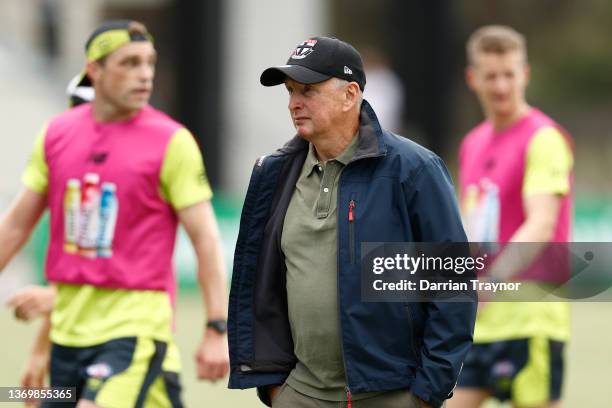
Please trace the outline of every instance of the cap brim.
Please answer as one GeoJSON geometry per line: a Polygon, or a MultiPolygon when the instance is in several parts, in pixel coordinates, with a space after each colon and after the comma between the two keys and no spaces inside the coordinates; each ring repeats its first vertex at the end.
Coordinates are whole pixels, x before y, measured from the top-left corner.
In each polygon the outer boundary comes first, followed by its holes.
{"type": "Polygon", "coordinates": [[[87,74],[86,68],[85,70],[84,68],[81,72],[74,77],[72,79],[68,85],[67,89],[67,93],[70,93],[70,90],[79,87],[89,87],[93,86],[87,74]]]}
{"type": "Polygon", "coordinates": [[[95,92],[86,74],[85,70],[75,76],[69,83],[66,89],[66,93],[69,98],[69,106],[76,106],[80,104],[85,102],[89,102],[93,100],[95,95],[95,92]]]}
{"type": "Polygon", "coordinates": [[[317,72],[305,67],[298,65],[282,65],[284,66],[272,67],[267,69],[261,74],[260,81],[263,86],[275,86],[284,83],[287,77],[297,82],[305,84],[311,84],[321,82],[331,78],[331,76],[317,72]]]}

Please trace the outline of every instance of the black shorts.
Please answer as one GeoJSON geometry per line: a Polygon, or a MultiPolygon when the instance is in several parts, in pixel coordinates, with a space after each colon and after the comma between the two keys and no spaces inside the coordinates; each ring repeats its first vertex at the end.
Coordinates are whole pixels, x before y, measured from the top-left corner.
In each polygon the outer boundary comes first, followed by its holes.
{"type": "Polygon", "coordinates": [[[474,344],[466,357],[458,382],[457,387],[485,389],[491,391],[492,395],[501,401],[509,400],[518,405],[524,406],[539,405],[549,401],[560,400],[564,365],[563,353],[564,343],[546,338],[534,337],[534,338],[510,340],[488,343],[474,344]]]}
{"type": "MultiPolygon", "coordinates": [[[[127,407],[173,408],[182,407],[180,396],[180,384],[177,373],[162,371],[162,365],[166,354],[167,344],[157,340],[133,337],[127,337],[112,340],[101,344],[89,347],[70,347],[53,344],[51,352],[50,385],[54,387],[76,387],[77,400],[84,399],[92,401],[102,406],[117,408],[127,407]]],[[[45,402],[42,408],[54,408],[75,406],[75,403],[59,403],[45,402]]]]}

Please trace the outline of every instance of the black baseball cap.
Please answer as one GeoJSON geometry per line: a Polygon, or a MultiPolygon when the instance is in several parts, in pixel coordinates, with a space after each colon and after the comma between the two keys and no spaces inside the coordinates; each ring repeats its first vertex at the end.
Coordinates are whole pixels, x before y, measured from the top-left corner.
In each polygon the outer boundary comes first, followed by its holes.
{"type": "Polygon", "coordinates": [[[334,77],[357,83],[363,92],[367,80],[366,79],[360,54],[353,46],[336,38],[319,36],[311,38],[299,44],[291,54],[285,65],[267,68],[261,75],[260,81],[263,86],[275,86],[283,83],[287,77],[299,83],[310,84],[321,82],[334,77]]]}

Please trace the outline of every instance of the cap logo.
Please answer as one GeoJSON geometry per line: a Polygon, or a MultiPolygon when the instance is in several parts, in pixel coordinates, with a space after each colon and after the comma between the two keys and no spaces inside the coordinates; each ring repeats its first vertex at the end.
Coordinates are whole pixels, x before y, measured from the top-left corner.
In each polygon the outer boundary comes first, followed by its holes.
{"type": "Polygon", "coordinates": [[[314,47],[317,42],[317,40],[310,39],[305,41],[298,45],[291,55],[290,59],[302,59],[310,55],[314,51],[314,47]]]}
{"type": "Polygon", "coordinates": [[[349,67],[345,66],[344,67],[344,74],[347,74],[352,75],[352,71],[349,67]]]}

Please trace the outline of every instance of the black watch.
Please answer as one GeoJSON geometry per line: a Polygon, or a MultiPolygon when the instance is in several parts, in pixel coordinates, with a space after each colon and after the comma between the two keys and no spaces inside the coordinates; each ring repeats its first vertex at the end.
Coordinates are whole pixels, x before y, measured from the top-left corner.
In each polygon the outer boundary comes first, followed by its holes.
{"type": "Polygon", "coordinates": [[[215,320],[209,320],[206,325],[207,328],[210,328],[214,330],[220,334],[225,334],[227,331],[227,321],[223,319],[217,319],[215,320]]]}

